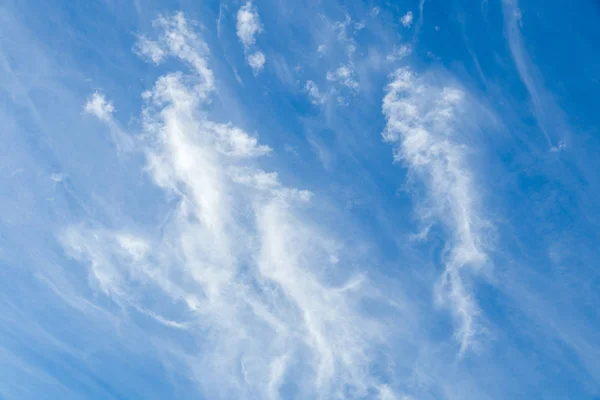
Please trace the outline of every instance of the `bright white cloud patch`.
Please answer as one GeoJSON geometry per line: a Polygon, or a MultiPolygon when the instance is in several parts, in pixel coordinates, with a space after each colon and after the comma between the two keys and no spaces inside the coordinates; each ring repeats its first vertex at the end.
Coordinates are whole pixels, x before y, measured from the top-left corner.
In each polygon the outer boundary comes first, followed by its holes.
{"type": "Polygon", "coordinates": [[[252,69],[254,74],[257,75],[263,68],[266,61],[266,57],[263,52],[257,51],[251,52],[256,43],[256,37],[262,30],[262,26],[258,12],[255,6],[249,1],[238,10],[237,17],[237,35],[244,47],[248,64],[252,69]]]}
{"type": "Polygon", "coordinates": [[[464,92],[457,88],[431,85],[407,67],[396,70],[386,90],[387,94],[383,101],[383,109],[387,122],[383,138],[395,146],[395,160],[404,163],[416,177],[420,179],[426,188],[426,197],[419,206],[419,216],[427,224],[438,222],[444,226],[449,235],[448,248],[445,258],[445,271],[439,282],[437,293],[440,304],[449,303],[457,323],[456,335],[464,352],[476,344],[477,336],[483,333],[477,304],[464,281],[488,260],[485,241],[488,224],[481,215],[477,203],[476,189],[473,183],[473,173],[470,169],[465,156],[464,138],[466,134],[462,120],[468,101],[464,92]]]}
{"type": "Polygon", "coordinates": [[[410,11],[406,13],[406,14],[402,16],[400,20],[403,26],[408,28],[408,27],[412,26],[413,22],[413,13],[410,11]]]}
{"type": "Polygon", "coordinates": [[[265,61],[266,63],[266,58],[264,54],[260,51],[258,51],[249,55],[248,54],[247,60],[254,73],[254,74],[258,74],[264,67],[265,61]]]}
{"type": "MultiPolygon", "coordinates": [[[[348,275],[335,283],[330,282],[323,271],[334,271],[343,277],[347,261],[338,239],[307,216],[303,209],[312,197],[310,192],[285,186],[276,173],[260,169],[260,157],[272,150],[239,127],[212,121],[205,110],[215,87],[206,83],[212,78],[206,45],[190,28],[182,14],[160,18],[155,25],[160,35],[153,42],[166,54],[176,57],[191,67],[192,75],[175,72],[160,77],[152,89],[144,94],[143,131],[137,143],[145,155],[147,171],[157,186],[176,199],[169,218],[155,233],[141,234],[129,225],[114,229],[93,227],[86,224],[71,226],[62,234],[62,242],[72,257],[88,263],[90,279],[94,287],[124,309],[141,313],[166,329],[172,329],[184,335],[191,348],[186,348],[177,340],[170,341],[163,336],[157,342],[174,364],[183,365],[208,398],[278,398],[281,387],[290,382],[303,383],[294,389],[299,398],[362,398],[376,395],[381,385],[371,368],[385,352],[388,328],[362,310],[364,300],[377,301],[370,293],[376,293],[367,279],[359,275],[348,275]],[[144,303],[147,293],[160,300],[144,303]]],[[[145,49],[149,39],[142,38],[137,49],[145,49]]],[[[385,387],[386,398],[393,398],[392,388],[385,387]]]]}
{"type": "Polygon", "coordinates": [[[248,47],[254,45],[256,41],[256,35],[262,31],[262,27],[257,9],[253,5],[251,2],[247,2],[238,10],[237,17],[237,35],[243,44],[248,47]]]}
{"type": "Polygon", "coordinates": [[[588,51],[595,35],[593,2],[575,2],[568,10],[551,4],[534,10],[517,0],[479,1],[456,30],[457,17],[466,10],[460,2],[440,2],[220,1],[131,1],[131,10],[113,15],[115,1],[96,1],[93,8],[71,13],[72,2],[4,1],[0,7],[0,144],[2,206],[0,225],[0,399],[265,399],[470,400],[519,398],[518,392],[534,398],[592,399],[600,393],[600,362],[597,222],[600,218],[595,96],[571,96],[599,80],[596,53],[588,51]],[[578,63],[567,63],[545,52],[526,53],[533,44],[520,25],[548,34],[540,39],[578,63]],[[466,66],[454,78],[443,67],[461,59],[466,66]],[[177,4],[202,19],[196,22],[169,10],[177,4]],[[95,33],[72,45],[72,37],[91,25],[95,33]],[[409,9],[415,16],[407,28],[399,21],[409,9]],[[48,37],[48,20],[62,22],[48,37]],[[242,10],[239,39],[236,19],[242,10]],[[587,16],[570,25],[573,15],[587,16]],[[421,35],[425,20],[430,34],[421,35]]]}
{"type": "Polygon", "coordinates": [[[105,96],[101,93],[95,92],[88,100],[84,106],[84,112],[94,116],[102,121],[107,122],[112,120],[112,115],[114,111],[114,105],[110,102],[106,100],[105,96]]]}
{"type": "Polygon", "coordinates": [[[214,78],[213,73],[208,66],[207,57],[209,53],[208,46],[189,27],[187,22],[182,13],[177,13],[170,17],[166,17],[162,16],[153,22],[153,27],[166,33],[155,40],[149,39],[144,36],[140,36],[134,50],[141,56],[155,63],[159,63],[163,61],[166,56],[173,56],[179,58],[190,66],[195,70],[197,80],[196,84],[200,93],[207,94],[214,88],[214,78]]]}

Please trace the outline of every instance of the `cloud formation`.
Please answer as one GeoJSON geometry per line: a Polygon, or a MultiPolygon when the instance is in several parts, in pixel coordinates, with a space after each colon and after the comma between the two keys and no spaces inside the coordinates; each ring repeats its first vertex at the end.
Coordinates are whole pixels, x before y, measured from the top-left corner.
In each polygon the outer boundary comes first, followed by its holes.
{"type": "Polygon", "coordinates": [[[407,28],[411,27],[413,23],[413,15],[412,11],[408,11],[406,14],[401,17],[400,21],[403,26],[407,28]]]}
{"type": "Polygon", "coordinates": [[[101,93],[95,92],[89,99],[84,106],[84,112],[94,116],[100,120],[104,122],[108,122],[112,121],[114,109],[114,105],[110,102],[106,100],[105,96],[101,93]]]}
{"type": "Polygon", "coordinates": [[[456,323],[456,334],[462,353],[472,348],[483,331],[479,308],[473,294],[468,290],[466,280],[489,260],[486,251],[486,231],[490,226],[479,210],[472,174],[465,155],[465,124],[461,121],[470,101],[464,91],[452,86],[439,86],[418,75],[409,68],[402,68],[395,71],[387,87],[382,108],[387,122],[383,136],[386,142],[394,144],[394,160],[405,164],[412,175],[425,186],[424,198],[419,201],[418,216],[427,225],[442,223],[449,237],[444,257],[445,271],[440,279],[436,293],[439,304],[449,304],[456,323]]]}
{"type": "Polygon", "coordinates": [[[564,119],[562,110],[554,102],[553,95],[546,90],[542,81],[540,72],[529,56],[524,45],[521,31],[523,15],[519,7],[518,0],[502,0],[505,29],[511,54],[520,78],[528,92],[530,99],[533,113],[537,121],[538,126],[546,140],[549,151],[556,151],[560,147],[559,142],[563,142],[561,136],[567,136],[568,132],[557,132],[557,130],[567,131],[569,129],[564,119]]]}
{"type": "Polygon", "coordinates": [[[122,131],[118,124],[114,119],[113,114],[115,110],[113,103],[106,99],[105,95],[99,92],[94,92],[88,99],[83,108],[83,113],[93,116],[97,118],[108,126],[111,137],[118,150],[122,152],[128,152],[132,150],[133,143],[130,137],[122,131]]]}
{"type": "Polygon", "coordinates": [[[312,103],[316,105],[322,104],[325,103],[327,97],[319,91],[318,85],[314,82],[314,81],[311,80],[307,81],[305,85],[305,89],[310,98],[312,103]]]}
{"type": "Polygon", "coordinates": [[[247,60],[255,75],[259,73],[264,67],[264,65],[266,61],[266,59],[265,55],[261,51],[257,51],[257,52],[251,54],[247,56],[247,60]]]}
{"type": "Polygon", "coordinates": [[[251,52],[256,43],[256,36],[261,33],[263,29],[258,12],[257,8],[253,5],[251,1],[247,2],[241,6],[237,13],[237,24],[236,22],[237,35],[244,47],[248,63],[256,76],[261,70],[262,70],[266,61],[266,57],[263,52],[259,51],[251,52]]]}
{"type": "Polygon", "coordinates": [[[353,91],[357,91],[360,86],[356,80],[353,66],[350,64],[340,66],[340,67],[335,70],[327,73],[326,77],[328,81],[336,82],[341,84],[347,88],[353,91]]]}
{"type": "Polygon", "coordinates": [[[240,7],[237,14],[237,35],[243,45],[249,47],[255,44],[256,40],[256,35],[262,31],[262,26],[260,22],[260,18],[257,10],[253,3],[249,1],[240,7]]]}
{"type": "Polygon", "coordinates": [[[412,53],[412,46],[404,44],[402,44],[402,45],[394,47],[393,52],[387,56],[387,60],[390,61],[394,61],[401,60],[408,56],[412,53]]]}
{"type": "Polygon", "coordinates": [[[590,1],[566,9],[550,2],[536,11],[514,0],[504,3],[504,23],[499,18],[503,3],[475,7],[466,15],[457,1],[423,21],[423,0],[374,6],[366,2],[303,2],[284,0],[271,4],[257,2],[260,28],[247,49],[236,34],[237,11],[248,2],[121,2],[116,16],[113,2],[97,2],[74,13],[69,0],[4,2],[0,9],[0,136],[2,208],[0,219],[0,396],[4,399],[345,399],[426,400],[431,399],[592,398],[599,393],[600,363],[597,267],[598,176],[595,96],[583,96],[597,77],[594,38],[600,36],[590,1]],[[415,14],[410,29],[399,21],[408,9],[415,14]],[[529,46],[541,33],[550,46],[529,46]],[[183,7],[184,13],[171,14],[171,7],[183,7]],[[535,119],[552,139],[547,142],[535,119]]]}
{"type": "Polygon", "coordinates": [[[361,311],[365,301],[378,301],[374,287],[364,275],[345,273],[342,266],[347,262],[341,242],[303,211],[312,203],[312,194],[305,190],[284,186],[277,173],[262,170],[259,159],[273,150],[237,126],[211,120],[205,108],[215,90],[206,44],[190,28],[182,13],[159,18],[156,25],[158,39],[141,38],[137,48],[142,57],[155,54],[157,45],[163,54],[173,56],[190,65],[193,75],[175,72],[160,76],[152,89],[144,93],[143,132],[136,140],[146,159],[146,168],[155,184],[176,201],[168,219],[156,234],[141,233],[131,226],[114,229],[94,227],[86,223],[68,227],[60,239],[72,257],[88,264],[91,285],[122,308],[143,314],[160,325],[184,335],[194,346],[185,348],[176,342],[162,343],[163,350],[186,369],[207,396],[246,398],[278,398],[283,385],[303,382],[291,389],[300,398],[358,398],[381,392],[384,398],[393,398],[392,389],[381,384],[370,368],[381,356],[377,350],[385,349],[387,338],[384,322],[361,311]],[[149,292],[167,301],[148,305],[146,297],[149,292]]]}

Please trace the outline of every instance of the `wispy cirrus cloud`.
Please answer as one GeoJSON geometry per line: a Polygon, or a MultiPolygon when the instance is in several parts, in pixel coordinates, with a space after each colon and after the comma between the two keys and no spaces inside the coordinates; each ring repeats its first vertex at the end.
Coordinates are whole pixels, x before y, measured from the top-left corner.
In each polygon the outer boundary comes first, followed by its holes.
{"type": "Polygon", "coordinates": [[[312,103],[316,105],[322,104],[326,101],[327,97],[326,94],[321,93],[318,86],[314,81],[310,80],[308,81],[307,81],[305,85],[305,89],[310,98],[312,103]]]}
{"type": "MultiPolygon", "coordinates": [[[[123,308],[141,313],[167,329],[183,332],[196,350],[185,349],[174,342],[168,344],[168,353],[185,365],[204,393],[243,397],[278,398],[283,385],[303,382],[292,390],[300,397],[324,398],[357,397],[383,392],[383,398],[393,398],[392,388],[383,385],[369,369],[382,355],[388,339],[384,322],[361,311],[365,301],[380,301],[374,286],[365,275],[344,273],[340,266],[348,262],[342,243],[303,211],[313,201],[309,191],[284,186],[276,173],[260,168],[260,158],[272,150],[237,126],[211,120],[205,109],[215,89],[206,46],[200,37],[192,31],[183,14],[160,17],[155,26],[159,34],[157,40],[141,37],[138,49],[143,56],[148,43],[159,45],[162,52],[189,64],[194,74],[175,72],[160,77],[152,89],[144,93],[143,131],[136,144],[144,152],[147,171],[157,186],[176,200],[170,215],[157,234],[142,234],[129,225],[114,229],[94,227],[86,223],[67,227],[60,238],[71,257],[88,264],[90,280],[97,289],[123,308]],[[146,301],[149,293],[169,301],[162,304],[146,301]]],[[[90,104],[110,104],[93,96],[90,104]]],[[[104,113],[95,114],[105,122],[104,113]]]]}
{"type": "Polygon", "coordinates": [[[520,9],[518,0],[503,0],[502,4],[503,10],[505,32],[508,40],[508,45],[518,73],[529,95],[533,112],[539,127],[545,138],[549,150],[554,152],[563,150],[566,146],[563,138],[568,135],[563,113],[554,101],[551,93],[547,91],[543,84],[540,72],[532,61],[524,45],[521,31],[523,15],[520,9]]]}
{"type": "Polygon", "coordinates": [[[340,84],[353,91],[359,90],[359,85],[355,78],[355,73],[352,65],[348,64],[349,65],[343,65],[333,71],[328,72],[326,76],[328,81],[335,82],[340,84]]]}
{"type": "Polygon", "coordinates": [[[396,61],[404,59],[412,53],[412,45],[403,44],[398,46],[397,46],[393,49],[392,53],[385,58],[389,61],[396,61]]]}
{"type": "Polygon", "coordinates": [[[547,10],[594,16],[592,6],[563,9],[552,4],[534,15],[525,7],[514,15],[529,74],[544,108],[551,139],[550,151],[531,152],[531,139],[547,150],[543,134],[535,127],[533,103],[519,81],[518,69],[506,62],[507,22],[469,12],[462,21],[472,42],[466,50],[453,24],[463,11],[458,1],[423,23],[423,1],[383,4],[377,9],[366,3],[280,1],[273,7],[254,1],[268,35],[258,34],[245,54],[235,25],[240,2],[149,2],[133,10],[100,1],[76,10],[65,0],[42,3],[25,0],[0,5],[0,81],[1,153],[0,272],[0,397],[8,399],[172,398],[475,399],[529,397],[590,398],[598,393],[597,298],[594,279],[596,202],[595,136],[582,129],[569,140],[558,122],[571,117],[585,128],[585,114],[597,103],[591,96],[580,109],[574,95],[591,86],[593,61],[580,68],[556,64],[544,47],[528,48],[527,35],[543,31],[563,55],[594,47],[573,45],[568,35],[592,36],[594,19],[572,27],[547,10]],[[245,65],[261,46],[268,46],[269,68],[263,68],[260,79],[241,82],[233,51],[245,65]],[[184,13],[162,14],[151,27],[146,22],[173,6],[189,7],[184,13]],[[412,8],[413,26],[404,29],[399,19],[412,8]],[[480,86],[468,49],[487,83],[480,86]],[[119,139],[129,143],[127,157],[121,157],[119,139]],[[443,57],[429,70],[433,52],[443,57]],[[582,76],[560,75],[577,68],[582,76]],[[386,145],[379,136],[387,122],[386,145]],[[388,161],[393,146],[397,164],[388,161]],[[434,33],[435,24],[441,25],[444,35],[434,33]]]}
{"type": "Polygon", "coordinates": [[[465,137],[467,133],[462,118],[472,118],[465,114],[469,108],[469,97],[464,91],[451,85],[437,86],[407,67],[395,71],[387,87],[382,108],[387,122],[383,136],[386,142],[393,144],[395,161],[404,163],[412,176],[424,186],[423,194],[424,198],[418,199],[418,216],[426,225],[440,223],[447,232],[448,238],[443,258],[445,269],[439,281],[436,293],[439,304],[448,304],[456,321],[456,334],[462,354],[477,344],[478,337],[484,332],[480,311],[474,296],[468,288],[468,281],[477,270],[489,260],[486,252],[488,223],[481,212],[471,170],[466,156],[465,137]]]}
{"type": "Polygon", "coordinates": [[[196,88],[201,95],[208,95],[214,88],[214,75],[208,64],[209,49],[205,42],[189,27],[183,13],[179,12],[170,17],[161,16],[153,22],[153,26],[158,30],[165,33],[155,40],[150,39],[143,35],[139,37],[134,48],[135,52],[142,57],[155,63],[160,63],[168,56],[176,57],[190,66],[196,73],[195,77],[200,79],[196,82],[196,88]]]}

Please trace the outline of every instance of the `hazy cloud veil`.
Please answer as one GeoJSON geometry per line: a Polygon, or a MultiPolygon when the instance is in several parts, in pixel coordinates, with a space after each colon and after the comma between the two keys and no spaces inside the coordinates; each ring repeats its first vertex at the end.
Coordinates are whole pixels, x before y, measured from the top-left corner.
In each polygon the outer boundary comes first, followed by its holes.
{"type": "Polygon", "coordinates": [[[393,3],[265,1],[180,2],[165,0],[75,3],[56,0],[41,3],[28,0],[0,4],[0,194],[0,399],[432,399],[593,399],[600,395],[600,367],[597,221],[600,217],[596,99],[586,94],[598,86],[597,5],[579,3],[569,8],[510,0],[442,3],[422,0],[393,3]]]}

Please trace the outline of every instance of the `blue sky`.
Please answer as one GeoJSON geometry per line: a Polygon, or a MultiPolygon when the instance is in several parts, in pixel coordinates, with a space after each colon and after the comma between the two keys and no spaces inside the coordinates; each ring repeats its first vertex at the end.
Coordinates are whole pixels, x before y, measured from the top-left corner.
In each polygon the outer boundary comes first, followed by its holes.
{"type": "Polygon", "coordinates": [[[50,1],[4,0],[0,8],[0,399],[600,399],[600,277],[598,273],[600,204],[599,118],[600,60],[598,49],[600,6],[596,1],[485,0],[357,2],[317,1],[176,1],[130,0],[50,1]]]}

